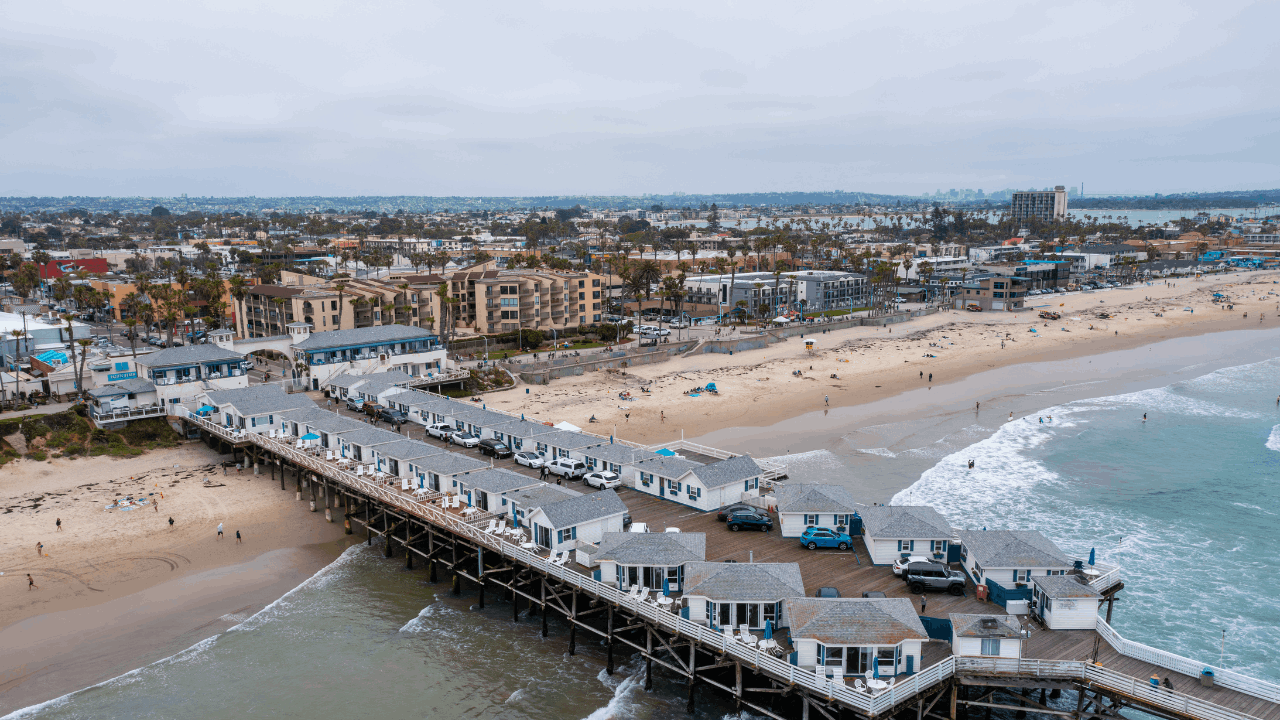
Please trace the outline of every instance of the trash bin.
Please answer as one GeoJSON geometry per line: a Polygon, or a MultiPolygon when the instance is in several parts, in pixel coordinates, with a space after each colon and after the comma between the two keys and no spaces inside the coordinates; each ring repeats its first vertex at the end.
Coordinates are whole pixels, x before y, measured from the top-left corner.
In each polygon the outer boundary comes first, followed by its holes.
{"type": "Polygon", "coordinates": [[[1210,688],[1214,687],[1214,671],[1210,668],[1206,667],[1201,671],[1200,678],[1200,682],[1201,686],[1210,688]]]}

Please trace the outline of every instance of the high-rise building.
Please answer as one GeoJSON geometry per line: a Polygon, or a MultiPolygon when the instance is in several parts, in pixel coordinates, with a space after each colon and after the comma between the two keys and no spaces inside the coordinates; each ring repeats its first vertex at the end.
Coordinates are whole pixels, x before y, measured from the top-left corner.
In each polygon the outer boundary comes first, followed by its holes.
{"type": "Polygon", "coordinates": [[[1068,198],[1065,186],[1057,185],[1054,190],[1036,191],[1025,191],[1013,193],[1011,208],[1011,217],[1016,220],[1023,220],[1031,218],[1038,218],[1046,221],[1065,218],[1068,198]]]}

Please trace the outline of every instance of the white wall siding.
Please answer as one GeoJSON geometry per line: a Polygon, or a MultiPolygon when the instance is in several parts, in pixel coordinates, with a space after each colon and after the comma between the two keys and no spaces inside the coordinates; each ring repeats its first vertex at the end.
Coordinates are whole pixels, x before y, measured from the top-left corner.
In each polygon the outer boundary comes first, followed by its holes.
{"type": "Polygon", "coordinates": [[[816,665],[817,659],[817,642],[810,639],[795,639],[795,647],[797,654],[797,664],[800,666],[806,666],[811,667],[816,665]]]}
{"type": "Polygon", "coordinates": [[[1091,629],[1095,627],[1099,605],[1098,600],[1087,598],[1080,599],[1057,599],[1052,601],[1052,607],[1044,612],[1046,626],[1054,630],[1091,629]]]}
{"type": "MultiPolygon", "coordinates": [[[[953,636],[952,645],[955,654],[963,656],[981,656],[982,642],[981,638],[957,638],[953,636]]],[[[999,657],[1016,659],[1020,657],[1021,641],[1017,639],[1002,638],[999,657]]]]}

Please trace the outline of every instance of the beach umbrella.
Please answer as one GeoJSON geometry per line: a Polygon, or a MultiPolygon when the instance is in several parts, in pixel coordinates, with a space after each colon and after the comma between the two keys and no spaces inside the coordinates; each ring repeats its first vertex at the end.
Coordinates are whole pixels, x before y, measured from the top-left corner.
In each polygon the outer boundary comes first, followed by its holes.
{"type": "Polygon", "coordinates": [[[1088,564],[1091,566],[1095,565],[1096,548],[1091,548],[1089,556],[1088,564]]]}
{"type": "Polygon", "coordinates": [[[879,664],[878,658],[873,657],[872,661],[873,671],[873,678],[877,679],[880,677],[879,664]]]}
{"type": "Polygon", "coordinates": [[[773,631],[773,620],[767,620],[765,624],[764,631],[764,639],[772,639],[773,631]]]}
{"type": "Polygon", "coordinates": [[[302,440],[311,441],[318,440],[321,438],[316,434],[312,433],[308,433],[301,437],[302,440]]]}
{"type": "Polygon", "coordinates": [[[202,413],[207,412],[213,412],[218,411],[216,407],[208,405],[203,405],[205,406],[200,407],[198,411],[202,413]]]}

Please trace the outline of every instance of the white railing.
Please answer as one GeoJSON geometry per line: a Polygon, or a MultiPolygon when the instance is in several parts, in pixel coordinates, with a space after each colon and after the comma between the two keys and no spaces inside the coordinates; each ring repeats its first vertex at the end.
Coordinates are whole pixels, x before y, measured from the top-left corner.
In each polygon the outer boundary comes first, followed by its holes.
{"type": "Polygon", "coordinates": [[[123,409],[107,412],[95,411],[91,412],[92,419],[96,421],[109,421],[133,419],[166,415],[168,411],[166,407],[162,405],[123,409]]]}
{"type": "Polygon", "coordinates": [[[1121,574],[1119,566],[1113,566],[1098,564],[1094,566],[1103,573],[1092,580],[1089,585],[1102,594],[1122,581],[1121,574]]]}
{"type": "Polygon", "coordinates": [[[1275,703],[1280,703],[1280,685],[1275,684],[1161,650],[1124,638],[1101,618],[1097,618],[1096,630],[1119,654],[1136,659],[1195,678],[1206,668],[1212,669],[1215,686],[1220,686],[1275,703]]]}
{"type": "MultiPolygon", "coordinates": [[[[721,449],[703,445],[681,439],[675,441],[647,446],[645,450],[656,451],[661,449],[680,450],[687,450],[719,459],[726,459],[734,456],[735,454],[721,449]]],[[[762,479],[769,482],[774,482],[786,473],[786,466],[775,462],[756,459],[754,460],[764,471],[762,479]]]]}
{"type": "MultiPolygon", "coordinates": [[[[567,567],[552,564],[548,559],[486,532],[428,502],[416,500],[386,486],[363,479],[296,448],[289,442],[252,433],[237,433],[195,415],[183,408],[184,417],[229,440],[248,440],[273,451],[299,465],[415,515],[431,523],[614,604],[629,609],[664,629],[697,641],[706,648],[716,650],[754,668],[874,717],[883,714],[957,673],[996,673],[1026,676],[1082,679],[1151,704],[1204,720],[1250,720],[1250,716],[1162,688],[1151,687],[1147,680],[1129,677],[1082,661],[971,658],[951,656],[873,696],[839,683],[731,639],[721,633],[635,598],[567,567]]],[[[1107,642],[1124,641],[1111,628],[1107,642]]],[[[1257,685],[1270,684],[1238,676],[1257,685]]]]}

